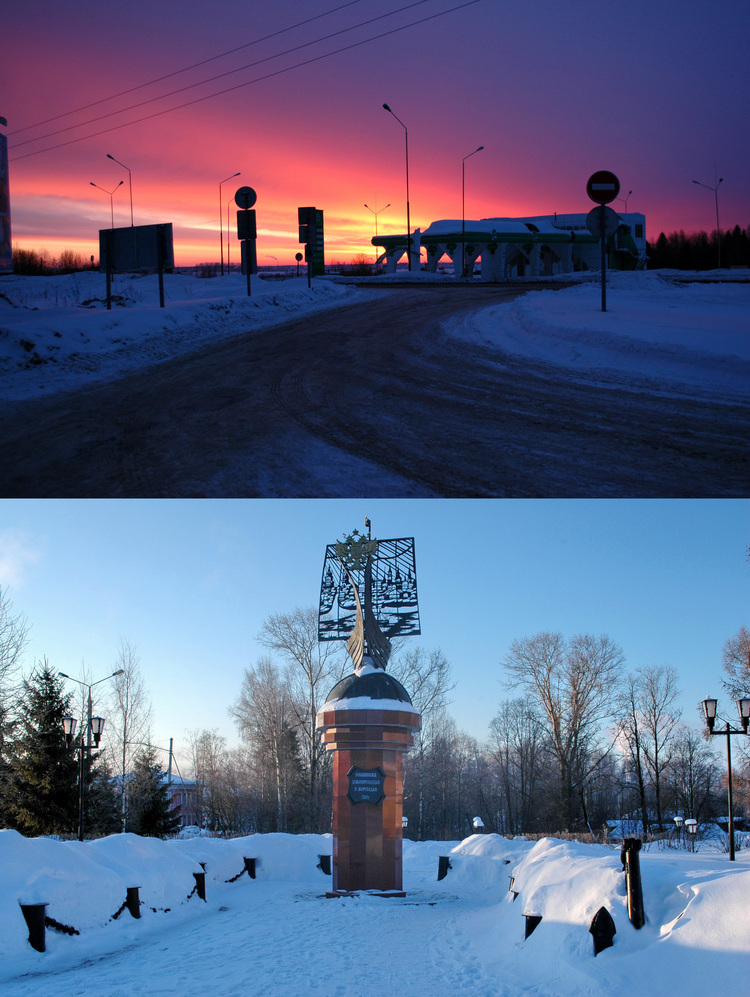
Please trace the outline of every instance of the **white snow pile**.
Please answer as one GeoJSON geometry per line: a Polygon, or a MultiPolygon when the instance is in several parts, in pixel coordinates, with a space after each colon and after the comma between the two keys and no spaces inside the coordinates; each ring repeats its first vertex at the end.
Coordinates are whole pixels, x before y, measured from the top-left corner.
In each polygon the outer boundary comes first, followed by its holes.
{"type": "Polygon", "coordinates": [[[697,390],[711,393],[717,402],[745,402],[750,396],[750,282],[742,282],[730,271],[722,281],[706,282],[674,271],[609,273],[606,295],[606,311],[602,310],[601,282],[591,279],[562,291],[543,290],[465,316],[448,325],[448,332],[509,352],[567,368],[569,377],[589,383],[626,383],[630,388],[678,394],[697,390]]]}
{"type": "Polygon", "coordinates": [[[629,922],[619,848],[545,838],[537,842],[476,834],[461,842],[404,842],[404,898],[360,896],[326,900],[331,881],[319,867],[319,856],[331,853],[331,835],[259,835],[227,841],[205,838],[165,842],[126,834],[85,843],[26,838],[7,829],[0,832],[0,976],[4,997],[23,997],[100,992],[116,997],[135,994],[234,997],[238,994],[294,996],[313,993],[371,997],[404,993],[414,997],[471,993],[480,997],[595,995],[669,997],[682,992],[745,992],[750,971],[750,920],[746,915],[750,884],[750,850],[742,849],[731,864],[725,851],[700,844],[696,853],[653,847],[640,852],[646,925],[638,931],[629,922]],[[80,934],[47,927],[45,952],[32,949],[20,904],[47,902],[46,916],[80,934]],[[613,946],[595,955],[589,925],[601,906],[611,912],[616,928],[613,946]],[[140,886],[140,920],[122,908],[129,887],[140,886]],[[451,867],[443,880],[437,881],[438,857],[447,855],[451,867]],[[206,902],[193,890],[205,862],[206,902]],[[532,935],[525,939],[526,914],[542,918],[532,935]],[[256,858],[256,879],[245,871],[245,858],[256,858]]]}
{"type": "Polygon", "coordinates": [[[314,280],[310,289],[303,278],[278,281],[252,276],[250,297],[247,293],[247,278],[236,273],[213,279],[178,273],[164,275],[165,308],[160,307],[158,275],[118,274],[112,277],[112,309],[106,309],[106,276],[90,271],[68,275],[44,277],[8,275],[0,277],[0,379],[3,399],[17,399],[42,396],[116,378],[145,366],[164,361],[236,334],[256,335],[289,320],[351,302],[357,295],[356,289],[327,280],[314,280]]]}
{"type": "MultiPolygon", "coordinates": [[[[567,274],[555,279],[562,290],[534,290],[540,278],[521,279],[529,292],[509,303],[486,307],[445,323],[445,333],[488,345],[500,360],[509,352],[530,358],[578,380],[674,394],[699,391],[711,393],[717,401],[746,402],[750,393],[750,272],[732,270],[700,274],[671,271],[608,273],[607,312],[601,310],[601,284],[597,274],[567,274]]],[[[7,400],[40,397],[108,380],[236,335],[269,335],[274,325],[362,299],[364,292],[351,285],[352,278],[316,278],[308,289],[306,277],[282,280],[253,276],[248,298],[246,278],[238,273],[212,279],[177,273],[164,275],[165,308],[160,308],[157,275],[114,275],[112,311],[105,309],[106,277],[93,271],[64,276],[0,276],[0,397],[7,400]]],[[[356,281],[380,286],[395,283],[450,284],[453,278],[419,271],[356,281]]]]}

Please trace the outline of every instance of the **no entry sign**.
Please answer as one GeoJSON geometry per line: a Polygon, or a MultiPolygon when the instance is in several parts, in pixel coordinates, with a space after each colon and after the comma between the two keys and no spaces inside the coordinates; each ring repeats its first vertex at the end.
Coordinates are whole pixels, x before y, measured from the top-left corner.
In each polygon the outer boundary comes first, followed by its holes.
{"type": "Polygon", "coordinates": [[[614,200],[619,193],[620,185],[618,178],[612,173],[608,171],[596,171],[589,179],[586,186],[586,190],[590,199],[600,204],[607,204],[614,200]]]}

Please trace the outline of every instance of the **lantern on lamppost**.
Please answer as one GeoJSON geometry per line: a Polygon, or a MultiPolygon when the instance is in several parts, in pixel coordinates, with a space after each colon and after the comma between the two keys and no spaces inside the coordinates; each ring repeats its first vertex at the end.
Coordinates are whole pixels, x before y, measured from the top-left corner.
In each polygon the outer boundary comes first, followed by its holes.
{"type": "Polygon", "coordinates": [[[717,717],[717,699],[708,698],[701,702],[709,735],[725,735],[727,744],[727,775],[729,860],[734,862],[735,858],[732,769],[731,750],[731,736],[741,734],[748,735],[748,727],[750,723],[750,698],[740,698],[736,702],[741,724],[741,729],[732,728],[727,720],[723,729],[714,730],[717,717]]]}
{"type": "Polygon", "coordinates": [[[105,724],[104,718],[92,716],[92,695],[91,691],[93,687],[113,677],[124,675],[124,669],[120,669],[94,683],[86,683],[61,672],[57,672],[60,677],[69,679],[84,687],[87,691],[87,714],[80,726],[79,745],[73,745],[77,723],[76,718],[70,716],[63,718],[63,730],[65,735],[67,747],[79,751],[79,805],[78,840],[82,841],[84,833],[85,768],[85,755],[90,753],[92,749],[92,739],[94,747],[98,748],[105,724]]]}

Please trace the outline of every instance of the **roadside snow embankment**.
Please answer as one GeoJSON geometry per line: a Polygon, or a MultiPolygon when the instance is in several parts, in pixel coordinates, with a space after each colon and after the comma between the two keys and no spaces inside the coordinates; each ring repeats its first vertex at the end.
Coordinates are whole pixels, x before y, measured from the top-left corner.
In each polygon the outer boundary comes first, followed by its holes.
{"type": "Polygon", "coordinates": [[[750,395],[750,282],[705,283],[664,276],[662,272],[611,273],[608,280],[606,313],[601,311],[601,286],[594,279],[565,289],[533,292],[506,304],[488,307],[448,326],[449,334],[478,341],[496,349],[567,369],[568,375],[584,382],[607,384],[619,382],[632,388],[676,394],[698,390],[713,394],[717,401],[747,400],[750,395]]]}
{"type": "Polygon", "coordinates": [[[165,308],[159,306],[158,276],[115,275],[112,282],[113,309],[106,310],[105,277],[93,271],[61,276],[45,277],[0,276],[0,374],[3,399],[46,397],[54,393],[112,379],[142,367],[161,362],[237,334],[253,335],[300,316],[336,307],[355,299],[358,291],[326,280],[314,280],[310,289],[303,278],[276,282],[253,276],[248,297],[246,278],[238,273],[212,279],[172,273],[164,276],[165,308]]]}

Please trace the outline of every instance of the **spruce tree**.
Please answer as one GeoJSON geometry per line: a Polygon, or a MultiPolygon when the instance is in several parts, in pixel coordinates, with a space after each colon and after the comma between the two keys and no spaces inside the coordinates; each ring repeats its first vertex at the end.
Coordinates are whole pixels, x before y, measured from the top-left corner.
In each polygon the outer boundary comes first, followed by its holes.
{"type": "Polygon", "coordinates": [[[78,817],[77,754],[68,748],[63,729],[63,718],[69,714],[71,695],[63,695],[62,685],[46,660],[39,664],[33,675],[23,683],[18,733],[11,750],[5,803],[7,824],[26,835],[67,834],[75,832],[78,817]]]}
{"type": "Polygon", "coordinates": [[[168,788],[163,771],[156,761],[156,753],[154,747],[146,747],[136,756],[132,779],[129,785],[129,803],[126,830],[144,836],[164,837],[177,831],[180,825],[179,808],[170,810],[170,801],[168,788]]]}

